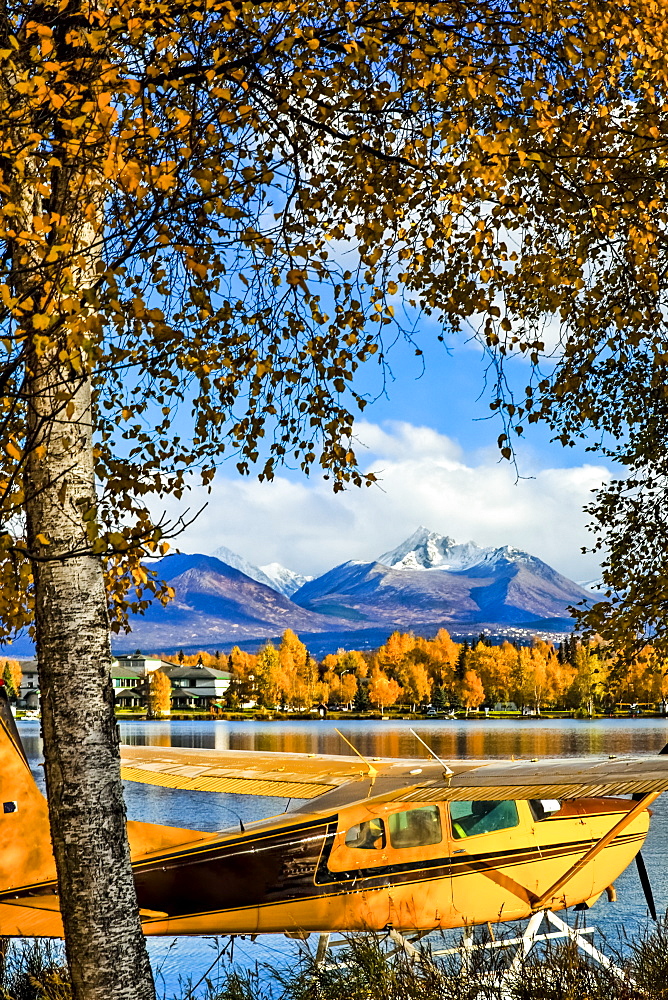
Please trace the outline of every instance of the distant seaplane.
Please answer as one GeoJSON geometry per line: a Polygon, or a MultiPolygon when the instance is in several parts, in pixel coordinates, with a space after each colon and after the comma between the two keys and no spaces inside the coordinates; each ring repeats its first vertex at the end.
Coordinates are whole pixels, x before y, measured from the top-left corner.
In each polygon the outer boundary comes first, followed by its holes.
{"type": "MultiPolygon", "coordinates": [[[[327,755],[123,746],[122,771],[125,780],[182,789],[296,799],[300,803],[282,815],[214,834],[131,821],[127,824],[142,925],[147,935],[206,935],[351,931],[424,931],[519,919],[572,906],[591,906],[604,891],[614,899],[613,882],[638,853],[649,828],[649,805],[668,788],[668,756],[518,761],[445,761],[424,758],[401,760],[327,755]]],[[[3,804],[0,813],[0,936],[59,936],[63,933],[45,800],[33,780],[4,691],[0,690],[0,774],[3,804]]],[[[640,867],[650,907],[654,907],[644,867],[640,867]]]]}

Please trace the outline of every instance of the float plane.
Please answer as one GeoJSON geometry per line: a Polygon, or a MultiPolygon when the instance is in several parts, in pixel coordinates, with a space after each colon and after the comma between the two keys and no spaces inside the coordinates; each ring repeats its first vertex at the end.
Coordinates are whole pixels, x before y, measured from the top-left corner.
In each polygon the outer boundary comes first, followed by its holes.
{"type": "MultiPolygon", "coordinates": [[[[127,824],[142,925],[147,935],[208,935],[350,931],[429,930],[520,919],[548,910],[590,906],[604,892],[614,899],[613,882],[638,853],[650,824],[649,805],[668,788],[668,756],[511,760],[368,759],[356,756],[125,746],[121,750],[123,779],[172,788],[287,798],[297,803],[283,814],[231,830],[210,833],[131,821],[127,824]]],[[[46,803],[32,776],[5,695],[0,692],[0,844],[0,936],[62,936],[62,930],[46,803]]]]}

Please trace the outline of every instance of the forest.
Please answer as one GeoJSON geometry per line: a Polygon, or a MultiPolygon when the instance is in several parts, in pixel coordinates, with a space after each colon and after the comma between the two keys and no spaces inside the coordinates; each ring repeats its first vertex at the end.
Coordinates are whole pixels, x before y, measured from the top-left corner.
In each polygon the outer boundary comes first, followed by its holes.
{"type": "Polygon", "coordinates": [[[295,633],[286,629],[279,644],[267,643],[256,655],[234,647],[229,655],[201,653],[178,657],[182,661],[229,669],[233,677],[225,698],[225,708],[233,711],[250,702],[271,710],[308,711],[315,704],[362,711],[403,707],[406,711],[462,709],[468,713],[483,706],[514,703],[519,710],[539,714],[544,710],[570,710],[583,716],[613,712],[622,706],[657,705],[665,715],[668,705],[668,661],[648,644],[631,657],[621,655],[597,636],[586,641],[569,635],[558,646],[536,637],[529,646],[506,642],[493,646],[483,634],[474,642],[456,642],[444,628],[431,639],[396,631],[377,650],[370,651],[340,650],[317,661],[295,633]]]}

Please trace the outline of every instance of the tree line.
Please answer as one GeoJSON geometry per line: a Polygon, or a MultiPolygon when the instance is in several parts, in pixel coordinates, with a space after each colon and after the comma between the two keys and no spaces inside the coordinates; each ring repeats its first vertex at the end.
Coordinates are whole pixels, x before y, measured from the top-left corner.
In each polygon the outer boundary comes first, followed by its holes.
{"type": "Polygon", "coordinates": [[[619,704],[660,703],[665,711],[668,704],[668,661],[648,644],[632,657],[622,657],[598,637],[585,640],[569,635],[559,645],[534,637],[529,646],[507,641],[494,645],[483,634],[475,641],[456,642],[444,628],[431,639],[396,631],[376,651],[342,650],[317,661],[293,631],[286,629],[279,644],[267,643],[256,655],[234,647],[226,659],[219,654],[198,653],[186,658],[230,670],[232,679],[225,697],[225,706],[232,711],[251,701],[265,708],[306,711],[318,703],[363,711],[373,709],[381,711],[397,704],[412,712],[429,704],[439,710],[462,707],[467,713],[484,705],[514,702],[520,710],[569,709],[592,715],[595,711],[610,712],[619,704]]]}

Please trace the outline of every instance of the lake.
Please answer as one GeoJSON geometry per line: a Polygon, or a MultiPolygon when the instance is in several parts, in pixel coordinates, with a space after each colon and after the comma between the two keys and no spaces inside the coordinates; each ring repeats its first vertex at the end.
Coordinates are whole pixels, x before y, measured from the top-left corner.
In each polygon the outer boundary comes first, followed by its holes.
{"type": "MultiPolygon", "coordinates": [[[[127,744],[343,754],[350,752],[335,731],[335,724],[365,756],[414,757],[427,755],[409,731],[413,727],[443,760],[454,758],[508,758],[621,754],[656,754],[668,741],[668,719],[545,720],[528,718],[507,720],[388,721],[370,720],[331,723],[327,721],[243,722],[203,721],[120,722],[121,740],[127,744]]],[[[239,819],[249,821],[284,811],[286,800],[180,791],[127,783],[126,796],[129,818],[208,831],[237,827],[239,819]]],[[[191,976],[195,982],[212,962],[224,939],[185,938],[148,940],[159,988],[168,997],[182,995],[178,980],[191,976]]],[[[615,881],[619,900],[611,905],[603,896],[585,918],[615,943],[623,932],[635,934],[648,924],[646,907],[634,864],[615,881]]],[[[652,825],[643,851],[659,914],[668,908],[668,794],[654,803],[652,825]]],[[[255,943],[235,941],[235,960],[245,964],[286,964],[300,945],[277,934],[259,938],[255,943]]],[[[42,782],[40,728],[33,723],[18,723],[34,773],[42,782]]]]}

